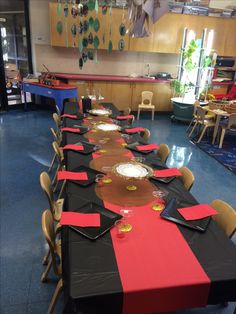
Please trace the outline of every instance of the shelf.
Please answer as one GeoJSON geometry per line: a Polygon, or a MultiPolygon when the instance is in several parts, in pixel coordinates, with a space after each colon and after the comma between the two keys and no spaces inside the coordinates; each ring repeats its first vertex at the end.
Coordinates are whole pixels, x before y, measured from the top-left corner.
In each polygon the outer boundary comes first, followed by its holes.
{"type": "Polygon", "coordinates": [[[215,69],[219,70],[223,70],[227,71],[228,70],[232,71],[236,71],[236,67],[215,67],[215,69]]]}

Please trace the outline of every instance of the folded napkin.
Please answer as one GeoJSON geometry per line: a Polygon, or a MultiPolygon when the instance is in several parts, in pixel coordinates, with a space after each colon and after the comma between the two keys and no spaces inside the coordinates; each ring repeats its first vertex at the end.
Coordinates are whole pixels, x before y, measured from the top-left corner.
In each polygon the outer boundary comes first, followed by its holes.
{"type": "Polygon", "coordinates": [[[86,172],[78,172],[62,171],[58,171],[57,178],[59,180],[88,180],[88,177],[86,172]]]}
{"type": "Polygon", "coordinates": [[[63,225],[69,225],[83,227],[100,227],[100,214],[98,213],[86,213],[88,214],[73,212],[62,212],[61,215],[60,224],[63,225]]]}
{"type": "Polygon", "coordinates": [[[141,127],[137,127],[135,128],[125,129],[125,132],[128,133],[132,133],[141,132],[145,130],[145,129],[141,127]]]}
{"type": "Polygon", "coordinates": [[[61,131],[64,132],[65,131],[66,133],[66,131],[75,133],[79,133],[82,131],[78,128],[74,128],[64,127],[66,128],[62,128],[61,131]]]}
{"type": "Polygon", "coordinates": [[[64,117],[62,118],[66,117],[74,119],[77,119],[78,118],[77,115],[65,114],[64,114],[60,117],[64,117]]]}
{"type": "Polygon", "coordinates": [[[121,120],[131,119],[135,116],[131,115],[127,115],[125,116],[117,116],[116,119],[121,120]]]}
{"type": "Polygon", "coordinates": [[[195,205],[195,206],[177,209],[180,214],[182,215],[185,220],[196,220],[205,218],[210,216],[217,215],[218,213],[216,210],[207,204],[202,204],[198,205],[195,205]]]}
{"type": "Polygon", "coordinates": [[[67,145],[66,145],[61,149],[65,150],[69,150],[82,151],[84,150],[84,146],[83,145],[69,144],[67,145]]]}
{"type": "Polygon", "coordinates": [[[155,170],[154,172],[154,176],[157,177],[162,178],[169,177],[178,176],[182,176],[182,173],[178,170],[180,169],[174,168],[169,168],[171,169],[155,170]]]}
{"type": "Polygon", "coordinates": [[[159,149],[159,145],[155,144],[149,144],[145,145],[140,145],[136,146],[137,149],[141,151],[149,151],[157,149],[159,149]]]}

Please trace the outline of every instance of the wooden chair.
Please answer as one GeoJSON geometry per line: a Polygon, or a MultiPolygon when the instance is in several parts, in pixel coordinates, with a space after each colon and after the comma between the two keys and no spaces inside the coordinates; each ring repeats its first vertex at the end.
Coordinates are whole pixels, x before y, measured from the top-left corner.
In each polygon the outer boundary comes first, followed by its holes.
{"type": "Polygon", "coordinates": [[[122,115],[129,115],[131,112],[131,108],[129,107],[126,108],[122,110],[122,115]]]}
{"type": "Polygon", "coordinates": [[[47,210],[45,210],[42,215],[42,227],[43,233],[48,244],[50,253],[50,260],[46,268],[41,277],[41,282],[46,282],[48,277],[48,274],[52,266],[56,276],[59,278],[56,288],[51,301],[48,309],[47,314],[52,314],[55,307],[57,301],[63,288],[63,282],[61,277],[62,273],[61,260],[61,242],[60,240],[56,240],[56,233],[54,227],[53,217],[51,211],[47,210]],[[59,258],[59,262],[58,264],[58,260],[59,258]]]}
{"type": "Polygon", "coordinates": [[[183,175],[178,177],[179,179],[187,190],[188,190],[189,192],[192,187],[194,183],[195,179],[195,178],[192,172],[189,168],[185,167],[181,167],[180,169],[179,167],[179,170],[182,174],[183,175]]]}
{"type": "MultiPolygon", "coordinates": [[[[197,107],[200,107],[200,103],[197,99],[194,104],[193,117],[187,129],[186,130],[187,133],[191,127],[197,119],[197,113],[196,115],[197,109],[197,107]]],[[[211,120],[215,118],[215,114],[211,113],[208,114],[208,112],[205,116],[206,121],[207,120],[211,120]]]]}
{"type": "Polygon", "coordinates": [[[225,135],[225,134],[227,130],[232,132],[236,132],[236,113],[229,115],[228,123],[225,125],[221,125],[221,133],[219,145],[219,148],[222,148],[223,142],[225,135]]]}
{"type": "Polygon", "coordinates": [[[138,109],[137,120],[139,120],[140,112],[140,110],[151,110],[152,112],[152,120],[154,120],[155,107],[156,106],[152,105],[153,92],[147,91],[143,91],[141,94],[142,99],[140,100],[142,101],[141,104],[138,105],[138,109]]]}
{"type": "Polygon", "coordinates": [[[163,163],[166,163],[166,161],[170,153],[170,150],[168,145],[166,144],[160,144],[160,147],[158,151],[158,155],[163,163]]]}
{"type": "MultiPolygon", "coordinates": [[[[58,162],[58,166],[55,173],[54,177],[52,181],[52,185],[54,185],[56,181],[56,183],[53,191],[54,193],[57,189],[58,185],[57,177],[58,171],[64,169],[64,157],[63,150],[61,149],[56,141],[55,140],[52,144],[55,155],[56,153],[56,158],[58,162]]],[[[61,192],[62,192],[61,190],[60,194],[61,196],[61,192]]]]}
{"type": "Polygon", "coordinates": [[[56,127],[56,133],[59,138],[61,138],[61,128],[60,130],[61,126],[61,120],[60,116],[56,113],[53,113],[53,119],[55,123],[56,127]]]}
{"type": "Polygon", "coordinates": [[[212,218],[219,226],[225,233],[230,239],[236,231],[236,213],[234,209],[227,203],[219,199],[217,199],[212,201],[210,205],[216,210],[217,210],[219,214],[214,216],[212,216],[212,218]]]}
{"type": "MultiPolygon", "coordinates": [[[[58,136],[53,128],[50,128],[52,134],[55,142],[57,142],[58,146],[60,146],[61,141],[61,137],[58,136]]],[[[57,156],[55,152],[54,151],[54,155],[48,170],[48,172],[51,172],[52,169],[54,164],[56,161],[56,156],[57,156]]]]}
{"type": "Polygon", "coordinates": [[[50,210],[52,213],[53,217],[55,221],[59,221],[60,219],[63,205],[64,199],[57,198],[59,199],[55,201],[53,193],[52,184],[49,175],[48,176],[47,172],[42,172],[40,175],[40,183],[41,187],[45,193],[47,197],[49,204],[50,210]]]}
{"type": "Polygon", "coordinates": [[[150,131],[146,128],[144,128],[144,131],[140,132],[140,135],[147,143],[151,135],[150,131]]]}
{"type": "Polygon", "coordinates": [[[205,133],[208,128],[213,127],[215,126],[215,122],[211,120],[207,119],[206,118],[206,112],[203,108],[199,106],[199,108],[197,105],[196,114],[196,121],[189,135],[190,138],[192,134],[197,126],[197,125],[202,126],[203,126],[203,128],[199,138],[197,142],[198,143],[201,141],[205,133]]]}

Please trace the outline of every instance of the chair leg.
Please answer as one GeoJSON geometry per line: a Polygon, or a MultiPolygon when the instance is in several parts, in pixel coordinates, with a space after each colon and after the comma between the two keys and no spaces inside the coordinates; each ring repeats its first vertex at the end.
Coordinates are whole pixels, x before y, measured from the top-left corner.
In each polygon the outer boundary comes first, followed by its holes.
{"type": "Polygon", "coordinates": [[[57,284],[56,288],[51,301],[48,309],[47,314],[52,314],[54,310],[54,309],[59,297],[60,297],[60,294],[63,288],[63,283],[62,279],[60,279],[57,284]]]}
{"type": "Polygon", "coordinates": [[[154,108],[152,111],[152,120],[154,120],[154,108]]]}
{"type": "Polygon", "coordinates": [[[193,118],[188,126],[186,130],[187,133],[193,123],[195,118],[193,118]]]}
{"type": "Polygon", "coordinates": [[[197,121],[196,121],[189,135],[190,138],[195,129],[198,123],[197,121]]]}
{"type": "Polygon", "coordinates": [[[57,181],[55,186],[54,187],[53,192],[55,193],[57,190],[59,183],[59,181],[57,181]]]}
{"type": "Polygon", "coordinates": [[[200,142],[202,139],[204,135],[207,128],[207,126],[204,126],[204,127],[200,136],[197,142],[197,143],[201,143],[200,142]]]}
{"type": "Polygon", "coordinates": [[[140,109],[138,109],[137,118],[138,121],[139,119],[140,113],[140,109]]]}
{"type": "Polygon", "coordinates": [[[60,168],[60,167],[59,163],[58,166],[56,170],[55,174],[52,181],[52,185],[54,185],[57,180],[57,174],[60,168]]]}
{"type": "Polygon", "coordinates": [[[48,173],[50,173],[56,160],[56,154],[54,154],[54,156],[50,165],[48,169],[48,173]]]}
{"type": "Polygon", "coordinates": [[[52,266],[52,261],[51,258],[46,268],[41,277],[41,282],[45,283],[47,280],[48,274],[52,266]]]}
{"type": "Polygon", "coordinates": [[[50,251],[48,248],[48,251],[46,255],[44,257],[42,263],[44,265],[48,265],[48,263],[50,255],[50,251]]]}
{"type": "Polygon", "coordinates": [[[66,182],[66,180],[64,180],[59,193],[58,199],[60,199],[61,198],[65,188],[66,182]]]}
{"type": "Polygon", "coordinates": [[[224,138],[225,134],[225,129],[222,128],[221,136],[220,139],[219,148],[222,148],[224,138]]]}

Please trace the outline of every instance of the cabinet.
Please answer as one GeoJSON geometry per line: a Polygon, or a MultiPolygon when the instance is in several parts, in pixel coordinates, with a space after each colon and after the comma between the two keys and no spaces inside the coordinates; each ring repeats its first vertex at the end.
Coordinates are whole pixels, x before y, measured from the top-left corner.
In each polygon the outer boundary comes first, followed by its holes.
{"type": "Polygon", "coordinates": [[[141,101],[141,92],[147,90],[153,92],[153,103],[156,107],[156,111],[171,111],[171,100],[172,93],[169,82],[163,82],[154,83],[142,82],[138,83],[134,82],[127,82],[93,81],[77,81],[71,80],[67,82],[72,85],[77,85],[79,97],[87,95],[87,89],[91,95],[94,90],[97,94],[99,90],[104,99],[104,102],[110,102],[114,103],[116,107],[120,110],[130,107],[133,111],[137,111],[138,105],[141,101]]]}
{"type": "MultiPolygon", "coordinates": [[[[57,3],[49,3],[50,19],[51,43],[52,46],[71,47],[78,46],[78,42],[85,37],[88,37],[89,33],[91,32],[93,36],[97,35],[99,39],[99,45],[98,49],[108,49],[108,44],[110,39],[112,40],[113,50],[118,50],[118,44],[120,39],[123,38],[125,43],[124,51],[129,49],[129,39],[128,35],[121,36],[119,32],[119,28],[122,21],[123,9],[113,8],[112,13],[112,20],[111,37],[110,34],[110,19],[109,8],[106,15],[103,15],[100,6],[98,14],[94,11],[90,11],[86,17],[73,17],[70,12],[71,12],[72,4],[68,4],[68,17],[64,17],[63,10],[63,3],[62,5],[61,14],[58,18],[57,11],[57,3]],[[94,18],[92,19],[98,18],[100,25],[99,31],[95,32],[94,29],[88,29],[87,33],[78,34],[78,27],[81,20],[82,24],[86,19],[88,23],[90,17],[94,18]],[[57,23],[60,21],[62,24],[62,34],[58,33],[57,28],[57,23]],[[77,25],[76,26],[76,36],[74,37],[71,30],[73,24],[77,25]]],[[[93,44],[89,44],[88,48],[93,49],[94,48],[93,44]]],[[[126,24],[126,30],[128,27],[128,22],[126,18],[125,26],[126,24]]]]}
{"type": "MultiPolygon", "coordinates": [[[[118,8],[112,8],[112,27],[111,38],[113,46],[113,50],[118,50],[118,43],[121,38],[125,40],[125,46],[124,50],[149,52],[170,53],[178,53],[181,47],[184,28],[193,29],[196,33],[197,38],[200,38],[203,28],[213,29],[215,33],[213,47],[219,56],[236,56],[236,31],[236,19],[229,19],[217,17],[202,16],[186,15],[182,14],[168,13],[163,16],[154,24],[150,23],[149,29],[151,33],[149,37],[141,38],[131,38],[127,35],[121,36],[119,32],[119,27],[122,21],[123,10],[118,8]]],[[[96,12],[89,12],[86,17],[78,18],[80,17],[73,18],[70,13],[72,5],[69,3],[69,14],[67,18],[63,15],[63,7],[60,18],[57,15],[57,3],[49,3],[50,15],[51,41],[52,46],[61,46],[66,47],[68,37],[68,46],[73,47],[74,43],[78,46],[79,39],[88,35],[91,30],[93,36],[97,35],[100,43],[98,49],[108,49],[108,44],[110,37],[110,19],[109,8],[106,15],[103,15],[99,6],[98,18],[100,23],[100,28],[97,33],[90,29],[86,34],[80,35],[77,33],[75,39],[71,32],[72,25],[76,24],[78,30],[79,21],[89,20],[90,17],[96,18],[96,12]],[[63,31],[60,35],[57,31],[56,26],[58,21],[62,22],[63,31]]],[[[127,9],[125,12],[126,30],[128,27],[127,9]]],[[[93,45],[89,45],[88,48],[93,48],[93,45]]]]}
{"type": "Polygon", "coordinates": [[[111,85],[111,95],[112,103],[120,110],[122,110],[128,107],[132,107],[132,91],[133,83],[124,82],[112,82],[111,85]]]}

